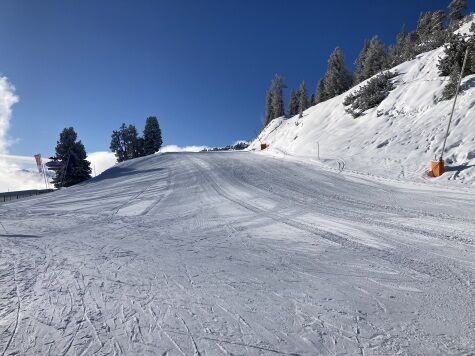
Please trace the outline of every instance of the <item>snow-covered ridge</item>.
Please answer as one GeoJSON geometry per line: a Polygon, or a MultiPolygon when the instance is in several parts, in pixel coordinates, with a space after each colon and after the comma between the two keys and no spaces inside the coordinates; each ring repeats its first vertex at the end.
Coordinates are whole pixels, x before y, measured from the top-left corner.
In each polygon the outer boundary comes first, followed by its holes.
{"type": "MultiPolygon", "coordinates": [[[[416,180],[429,180],[427,173],[431,160],[439,156],[453,100],[441,101],[442,92],[447,78],[440,76],[437,66],[440,56],[443,56],[443,47],[419,55],[414,59],[392,68],[400,74],[393,79],[395,88],[379,106],[369,110],[362,116],[356,119],[346,112],[343,103],[345,97],[359,88],[364,82],[341,95],[307,109],[303,117],[279,118],[272,121],[251,145],[249,149],[259,149],[260,141],[269,144],[269,154],[287,154],[317,159],[318,145],[320,152],[320,160],[331,166],[337,166],[337,160],[344,161],[346,169],[392,178],[416,180]]],[[[431,182],[445,182],[454,180],[471,185],[475,184],[475,94],[475,76],[468,76],[463,79],[462,84],[464,89],[458,99],[444,157],[449,167],[444,175],[438,178],[430,178],[431,182]]],[[[459,31],[467,32],[472,22],[463,25],[459,31]]]]}

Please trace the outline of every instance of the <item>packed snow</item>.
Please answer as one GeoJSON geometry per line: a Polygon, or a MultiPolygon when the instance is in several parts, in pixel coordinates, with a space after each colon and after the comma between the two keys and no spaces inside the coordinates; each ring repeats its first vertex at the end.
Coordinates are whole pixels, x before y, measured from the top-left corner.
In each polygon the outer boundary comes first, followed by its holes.
{"type": "Polygon", "coordinates": [[[342,171],[293,157],[276,157],[250,152],[217,153],[173,153],[154,155],[121,163],[84,184],[26,200],[0,205],[0,355],[29,354],[73,355],[159,355],[244,355],[305,354],[311,355],[470,354],[475,353],[475,192],[467,187],[448,188],[426,184],[401,182],[342,171]]]}
{"type": "MultiPolygon", "coordinates": [[[[279,118],[272,121],[252,144],[250,149],[260,149],[260,143],[268,143],[270,153],[290,155],[316,159],[320,150],[320,160],[330,166],[336,167],[339,161],[343,161],[347,169],[390,178],[421,181],[428,180],[427,173],[430,167],[430,161],[439,157],[453,102],[452,100],[441,101],[442,91],[449,77],[440,77],[437,65],[440,57],[444,55],[443,47],[420,55],[392,69],[400,74],[392,80],[396,87],[380,105],[367,111],[365,115],[355,119],[345,111],[343,100],[348,94],[357,90],[364,82],[341,95],[311,107],[303,113],[303,117],[279,118]]],[[[461,94],[458,99],[444,155],[448,168],[444,175],[430,181],[446,185],[447,181],[475,185],[475,75],[463,78],[461,94]]],[[[467,32],[471,22],[462,27],[460,31],[467,32]]]]}

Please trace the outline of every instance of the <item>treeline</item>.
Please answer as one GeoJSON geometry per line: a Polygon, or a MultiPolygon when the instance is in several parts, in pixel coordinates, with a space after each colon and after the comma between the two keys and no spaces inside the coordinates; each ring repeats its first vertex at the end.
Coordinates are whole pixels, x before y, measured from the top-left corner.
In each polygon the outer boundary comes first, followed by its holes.
{"type": "Polygon", "coordinates": [[[160,127],[157,118],[153,116],[146,118],[145,127],[143,133],[143,137],[139,136],[136,127],[133,125],[127,125],[123,123],[118,130],[114,130],[111,136],[110,150],[115,153],[118,162],[122,162],[131,159],[153,154],[159,151],[162,145],[162,136],[160,127]]]}
{"type": "MultiPolygon", "coordinates": [[[[90,163],[87,159],[86,151],[82,142],[77,140],[77,134],[73,127],[66,128],[61,132],[55,148],[55,156],[50,158],[54,161],[51,169],[55,170],[55,176],[52,181],[56,188],[67,187],[80,183],[91,178],[91,171],[90,163]]],[[[137,130],[134,125],[128,125],[122,124],[120,128],[112,133],[110,148],[115,154],[118,162],[152,154],[160,150],[162,143],[162,138],[160,126],[156,117],[147,117],[142,138],[138,135],[137,130]]]]}
{"type": "MultiPolygon", "coordinates": [[[[447,59],[441,60],[440,69],[443,76],[452,75],[448,87],[444,92],[444,100],[453,96],[457,69],[459,74],[464,56],[459,52],[470,45],[474,48],[475,39],[473,43],[459,35],[454,34],[455,29],[461,24],[467,7],[466,0],[451,0],[447,11],[440,10],[421,13],[415,31],[409,33],[404,25],[393,43],[388,47],[376,36],[365,42],[361,51],[355,62],[355,73],[346,67],[343,50],[338,47],[332,52],[329,58],[326,73],[318,82],[315,93],[308,97],[305,82],[302,82],[297,90],[291,90],[287,110],[284,109],[284,100],[283,93],[286,86],[283,75],[276,75],[267,91],[264,127],[273,119],[284,116],[291,117],[298,114],[301,118],[304,110],[311,106],[325,101],[339,95],[376,74],[409,60],[414,59],[417,55],[437,48],[448,42],[446,49],[447,59]]],[[[381,76],[368,87],[365,93],[360,93],[358,106],[354,112],[356,116],[360,115],[360,110],[374,104],[375,100],[370,103],[360,102],[366,97],[374,98],[383,96],[371,91],[380,88],[390,89],[391,85],[387,82],[394,76],[394,74],[381,76]]],[[[475,73],[475,50],[470,55],[471,61],[464,74],[475,73]]]]}

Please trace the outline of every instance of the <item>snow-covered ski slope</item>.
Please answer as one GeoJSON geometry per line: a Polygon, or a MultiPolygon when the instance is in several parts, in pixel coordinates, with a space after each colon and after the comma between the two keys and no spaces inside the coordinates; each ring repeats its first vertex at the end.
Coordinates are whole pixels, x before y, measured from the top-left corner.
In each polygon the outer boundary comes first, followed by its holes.
{"type": "Polygon", "coordinates": [[[0,232],[0,355],[33,354],[68,355],[222,355],[273,355],[277,354],[328,355],[424,355],[473,354],[475,350],[475,192],[464,186],[453,189],[414,183],[390,183],[374,178],[326,170],[318,165],[289,158],[280,159],[250,152],[225,153],[179,153],[150,156],[120,164],[85,184],[24,201],[0,205],[0,219],[7,231],[0,232]]]}
{"type": "MultiPolygon", "coordinates": [[[[321,160],[331,166],[335,166],[338,160],[343,160],[347,169],[385,177],[416,181],[429,180],[433,182],[445,184],[455,181],[473,185],[475,180],[475,76],[465,77],[462,82],[463,88],[458,100],[444,157],[449,164],[448,170],[443,176],[436,179],[428,179],[427,172],[434,157],[439,158],[453,100],[441,101],[442,92],[448,78],[440,76],[437,66],[440,57],[444,55],[443,47],[420,55],[415,59],[391,69],[400,73],[393,81],[396,87],[378,107],[368,110],[365,115],[356,119],[346,112],[342,101],[350,93],[358,89],[362,84],[339,96],[309,108],[300,119],[296,116],[288,119],[280,118],[272,121],[252,144],[249,149],[259,149],[260,141],[270,145],[270,152],[316,158],[319,144],[321,160]]],[[[467,33],[471,22],[464,25],[459,31],[467,33]]]]}

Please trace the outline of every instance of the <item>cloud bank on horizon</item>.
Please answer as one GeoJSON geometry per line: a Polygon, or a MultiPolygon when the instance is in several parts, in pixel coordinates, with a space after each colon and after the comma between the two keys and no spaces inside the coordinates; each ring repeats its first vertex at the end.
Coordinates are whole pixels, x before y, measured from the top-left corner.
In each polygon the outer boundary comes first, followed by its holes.
{"type": "Polygon", "coordinates": [[[162,147],[160,150],[161,153],[174,152],[199,152],[209,148],[208,146],[195,146],[197,145],[187,146],[182,147],[175,145],[169,145],[162,147]]]}

